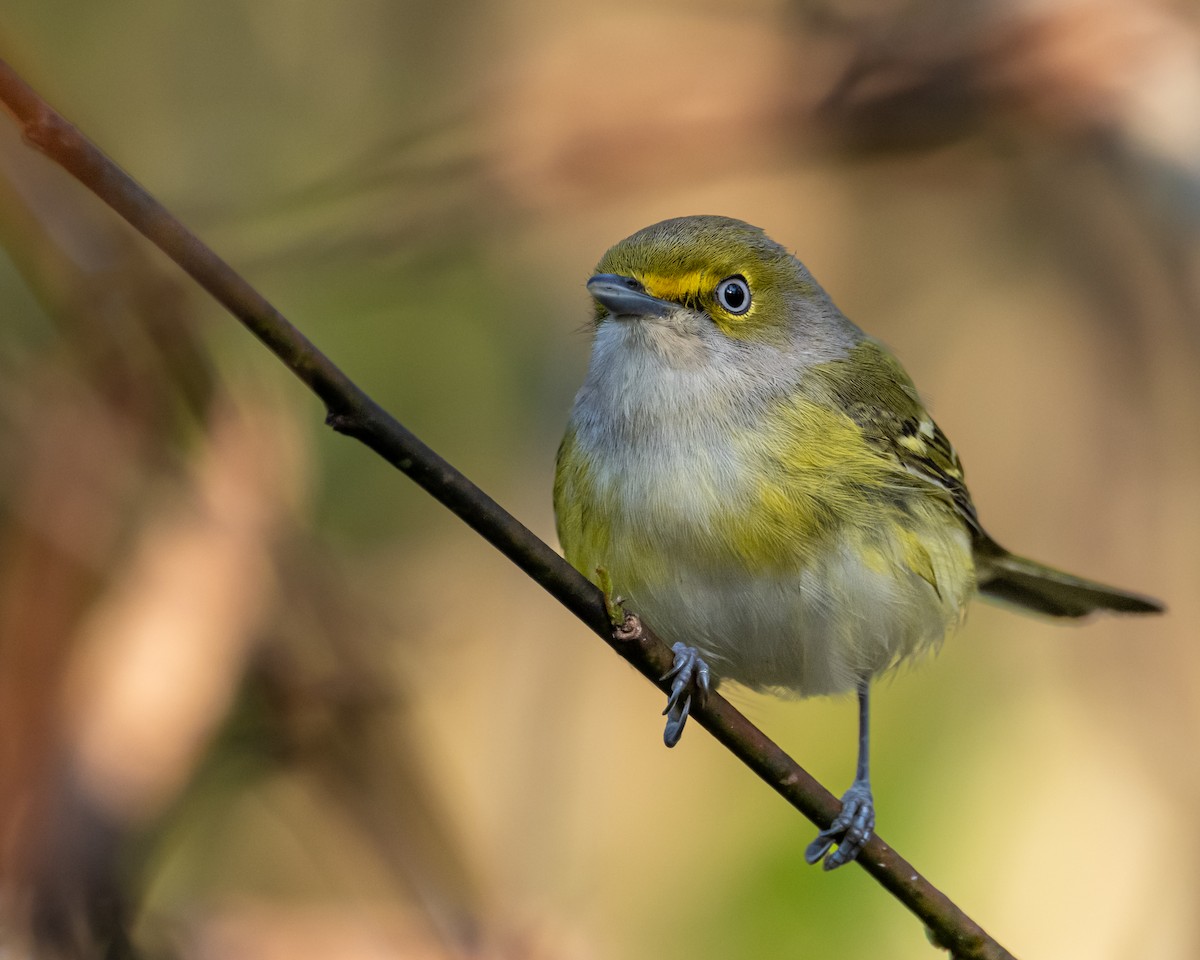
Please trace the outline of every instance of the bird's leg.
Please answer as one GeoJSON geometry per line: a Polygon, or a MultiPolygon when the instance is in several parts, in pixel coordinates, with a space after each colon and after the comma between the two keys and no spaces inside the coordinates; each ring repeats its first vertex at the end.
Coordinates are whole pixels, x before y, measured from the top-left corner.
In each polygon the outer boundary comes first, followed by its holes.
{"type": "Polygon", "coordinates": [[[667,718],[664,734],[664,741],[667,747],[673,747],[679,741],[691,709],[693,695],[700,704],[711,689],[710,669],[697,649],[680,642],[672,646],[674,657],[673,666],[662,679],[673,678],[670,695],[664,714],[667,718]]]}
{"type": "Polygon", "coordinates": [[[862,848],[872,835],[875,823],[875,808],[869,780],[869,679],[863,678],[858,683],[859,723],[859,745],[857,767],[855,780],[843,796],[841,811],[828,828],[820,832],[817,837],[807,848],[805,856],[808,863],[813,864],[824,858],[823,868],[830,871],[855,859],[862,848]],[[831,854],[830,849],[835,843],[837,847],[831,854]]]}

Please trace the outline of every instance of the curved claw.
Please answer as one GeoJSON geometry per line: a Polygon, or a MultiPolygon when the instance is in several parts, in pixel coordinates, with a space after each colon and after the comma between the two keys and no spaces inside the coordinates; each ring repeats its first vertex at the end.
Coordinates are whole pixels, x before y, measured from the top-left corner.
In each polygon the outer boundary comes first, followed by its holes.
{"type": "Polygon", "coordinates": [[[869,782],[856,780],[842,798],[842,810],[827,829],[822,830],[806,849],[805,858],[809,864],[814,864],[824,858],[823,869],[831,870],[853,861],[873,834],[875,823],[875,810],[869,782]],[[836,849],[829,851],[836,843],[836,849]]]}
{"type": "Polygon", "coordinates": [[[668,718],[664,731],[664,742],[668,748],[678,744],[691,709],[693,695],[697,697],[697,702],[701,702],[711,689],[711,676],[710,669],[697,649],[682,643],[675,643],[672,648],[674,659],[672,668],[664,675],[663,680],[674,678],[666,707],[663,712],[668,718]]]}
{"type": "Polygon", "coordinates": [[[691,696],[689,695],[684,701],[683,705],[678,711],[669,713],[663,736],[665,745],[669,748],[675,746],[680,740],[687,718],[690,714],[691,696]]]}

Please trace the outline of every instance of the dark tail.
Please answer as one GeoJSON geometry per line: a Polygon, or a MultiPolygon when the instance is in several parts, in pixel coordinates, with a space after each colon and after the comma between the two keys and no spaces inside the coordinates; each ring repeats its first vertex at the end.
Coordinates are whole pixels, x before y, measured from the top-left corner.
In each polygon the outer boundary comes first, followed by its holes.
{"type": "Polygon", "coordinates": [[[1080,578],[1010,553],[990,539],[976,545],[976,558],[980,593],[987,597],[1051,616],[1077,618],[1098,611],[1111,611],[1125,613],[1162,613],[1165,608],[1161,602],[1153,598],[1080,578]]]}

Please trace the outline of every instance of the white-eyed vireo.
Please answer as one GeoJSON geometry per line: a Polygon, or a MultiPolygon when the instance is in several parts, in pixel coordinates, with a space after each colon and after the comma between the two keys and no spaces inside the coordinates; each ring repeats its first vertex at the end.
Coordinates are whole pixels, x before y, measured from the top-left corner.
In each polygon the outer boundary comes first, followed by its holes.
{"type": "Polygon", "coordinates": [[[665,738],[673,746],[682,730],[694,693],[721,679],[802,696],[857,691],[860,705],[859,762],[839,816],[808,848],[807,859],[833,868],[853,859],[874,830],[874,807],[867,773],[869,680],[903,660],[937,645],[976,592],[1050,616],[1078,617],[1100,609],[1145,614],[1163,609],[1157,601],[1069,575],[1011,554],[988,536],[978,520],[956,452],[925,410],[910,379],[890,353],[846,318],[798,260],[754,226],[718,216],[694,216],[655,223],[609,249],[587,286],[596,304],[592,358],[558,455],[555,496],[558,532],[566,557],[583,575],[599,580],[675,647],[676,667],[665,738]]]}

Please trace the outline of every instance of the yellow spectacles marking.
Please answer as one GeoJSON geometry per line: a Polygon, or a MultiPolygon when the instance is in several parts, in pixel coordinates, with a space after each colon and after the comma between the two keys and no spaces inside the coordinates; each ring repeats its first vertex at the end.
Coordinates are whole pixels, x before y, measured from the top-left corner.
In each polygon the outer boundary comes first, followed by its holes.
{"type": "Polygon", "coordinates": [[[706,271],[695,270],[684,273],[672,275],[647,275],[640,278],[649,294],[660,299],[680,303],[694,302],[710,292],[710,288],[714,288],[717,281],[706,271]]]}

